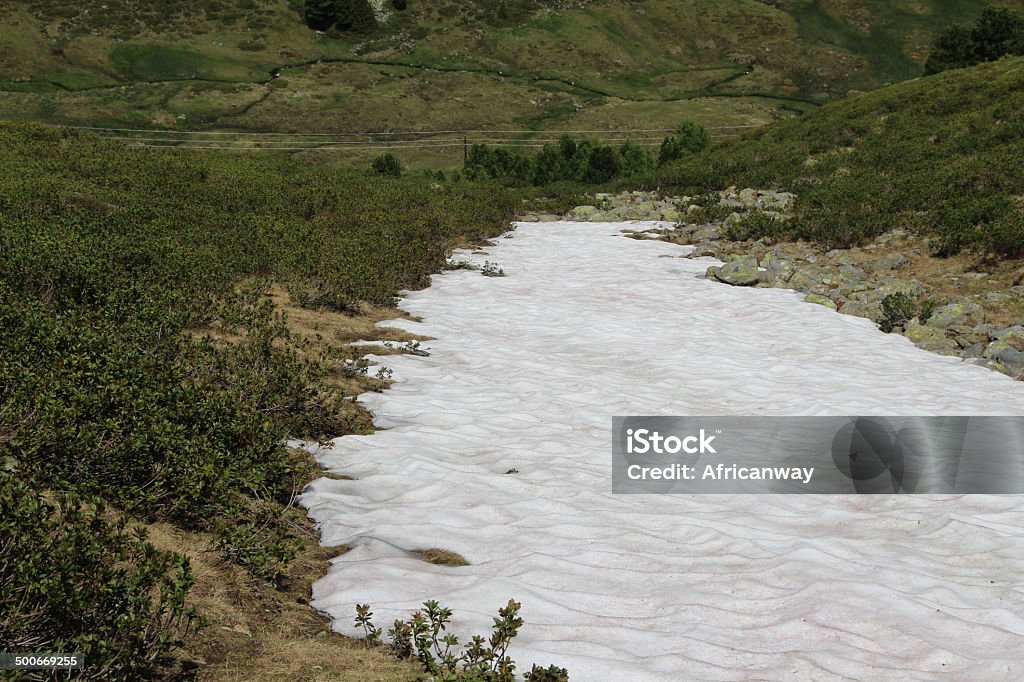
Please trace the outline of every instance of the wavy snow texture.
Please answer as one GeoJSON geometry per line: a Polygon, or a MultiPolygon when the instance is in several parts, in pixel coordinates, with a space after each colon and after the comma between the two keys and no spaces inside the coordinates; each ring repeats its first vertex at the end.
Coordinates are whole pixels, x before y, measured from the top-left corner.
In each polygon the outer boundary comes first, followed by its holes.
{"type": "Polygon", "coordinates": [[[682,246],[624,238],[620,230],[658,227],[652,223],[527,223],[483,254],[458,253],[457,259],[498,261],[508,276],[494,279],[466,269],[435,276],[431,288],[407,294],[400,307],[424,320],[383,323],[430,336],[431,355],[377,358],[396,372],[392,389],[360,397],[381,430],[370,436],[346,436],[313,451],[327,470],[356,480],[318,479],[301,496],[326,545],[351,545],[314,587],[314,606],[333,617],[336,630],[354,635],[354,604],[371,602],[379,624],[389,624],[433,597],[455,610],[454,631],[462,636],[489,630],[491,618],[510,596],[522,601],[526,625],[511,652],[525,670],[534,662],[568,666],[573,680],[932,679],[1024,679],[1024,501],[1012,496],[618,496],[610,494],[612,415],[767,414],[779,415],[1020,414],[1024,408],[1024,383],[918,349],[902,336],[882,334],[867,320],[835,313],[784,290],[735,288],[700,278],[712,259],[682,259],[682,246]],[[409,550],[433,547],[454,550],[471,562],[465,568],[430,565],[409,550]]]}

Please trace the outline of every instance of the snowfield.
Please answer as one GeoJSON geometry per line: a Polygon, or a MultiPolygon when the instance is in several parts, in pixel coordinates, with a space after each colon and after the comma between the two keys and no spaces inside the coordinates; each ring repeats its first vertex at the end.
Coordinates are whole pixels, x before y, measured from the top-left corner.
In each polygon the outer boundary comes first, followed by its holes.
{"type": "Polygon", "coordinates": [[[462,637],[489,631],[492,616],[511,596],[522,603],[525,626],[510,651],[522,669],[552,663],[569,668],[571,680],[932,679],[1024,679],[1024,500],[1014,496],[700,496],[611,494],[611,422],[613,415],[762,414],[793,415],[1024,414],[1024,382],[917,349],[904,337],[880,333],[871,322],[803,302],[793,291],[731,287],[699,278],[712,260],[678,258],[684,247],[621,235],[639,224],[526,223],[483,255],[457,255],[478,264],[496,261],[508,275],[498,279],[463,270],[436,275],[430,288],[407,295],[400,307],[424,320],[386,323],[437,339],[423,344],[432,354],[379,357],[398,381],[389,391],[361,396],[382,430],[370,437],[347,436],[313,452],[327,469],[355,480],[320,479],[309,486],[301,499],[321,528],[323,544],[352,546],[314,587],[314,606],[333,617],[337,631],[352,634],[355,603],[370,603],[382,627],[434,597],[455,611],[454,631],[462,637]],[[469,567],[428,565],[409,550],[436,547],[459,552],[469,567]]]}

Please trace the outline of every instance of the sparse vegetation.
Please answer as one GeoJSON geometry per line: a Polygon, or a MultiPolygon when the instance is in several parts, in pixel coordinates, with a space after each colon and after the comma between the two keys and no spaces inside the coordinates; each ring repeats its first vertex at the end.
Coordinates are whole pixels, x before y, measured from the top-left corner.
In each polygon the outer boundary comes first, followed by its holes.
{"type": "MultiPolygon", "coordinates": [[[[490,637],[474,636],[463,646],[458,637],[448,631],[452,614],[451,609],[441,607],[437,601],[431,600],[423,603],[423,609],[414,613],[408,621],[396,620],[392,628],[385,633],[373,623],[370,605],[357,605],[355,623],[364,632],[367,644],[386,646],[397,659],[416,659],[433,679],[455,682],[515,682],[516,663],[508,656],[508,648],[524,623],[519,614],[522,605],[510,599],[505,607],[500,608],[490,637]]],[[[527,682],[568,682],[568,671],[554,666],[544,668],[534,667],[524,675],[527,682]]]]}

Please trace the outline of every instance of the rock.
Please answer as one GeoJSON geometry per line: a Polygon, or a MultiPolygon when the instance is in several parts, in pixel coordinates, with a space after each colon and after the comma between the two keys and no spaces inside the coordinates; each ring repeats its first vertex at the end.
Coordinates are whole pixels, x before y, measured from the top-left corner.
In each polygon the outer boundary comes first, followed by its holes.
{"type": "MultiPolygon", "coordinates": [[[[1018,325],[1012,325],[1014,326],[1000,327],[991,326],[988,331],[990,339],[998,339],[1004,337],[1015,337],[1024,335],[1024,326],[1018,325]]],[[[979,325],[983,327],[987,325],[979,325]]],[[[1018,350],[1022,350],[1022,348],[1018,348],[1018,350]]]]}
{"type": "Polygon", "coordinates": [[[722,239],[717,227],[711,223],[706,225],[703,225],[692,231],[692,238],[696,241],[710,241],[722,239]]]}
{"type": "Polygon", "coordinates": [[[964,360],[966,364],[984,367],[984,368],[997,371],[1004,372],[1004,368],[998,363],[994,361],[979,357],[971,357],[964,360]]]}
{"type": "Polygon", "coordinates": [[[1019,285],[1010,287],[1010,292],[1014,295],[1019,297],[1024,295],[1024,286],[1019,285]]]}
{"type": "Polygon", "coordinates": [[[575,206],[568,215],[574,220],[586,221],[592,214],[597,213],[599,209],[596,206],[588,205],[575,206]]]}
{"type": "Polygon", "coordinates": [[[886,233],[878,237],[876,241],[882,244],[886,244],[897,241],[900,241],[910,236],[907,231],[899,228],[897,228],[886,233]]]}
{"type": "Polygon", "coordinates": [[[762,260],[762,264],[765,269],[760,273],[760,283],[774,287],[787,287],[790,279],[796,270],[791,261],[780,259],[769,254],[762,260]]]}
{"type": "Polygon", "coordinates": [[[893,253],[882,257],[872,264],[873,269],[878,272],[889,271],[895,270],[905,265],[909,262],[906,257],[899,253],[893,253]]]}
{"type": "Polygon", "coordinates": [[[742,221],[742,215],[736,212],[732,212],[728,217],[726,217],[722,224],[723,229],[727,230],[734,226],[738,224],[742,221]]]}
{"type": "Polygon", "coordinates": [[[537,215],[533,214],[526,214],[518,218],[519,222],[539,222],[541,218],[537,215]]]}
{"type": "Polygon", "coordinates": [[[822,273],[821,269],[811,266],[805,266],[803,267],[796,267],[794,273],[788,278],[788,286],[798,291],[808,292],[814,287],[821,284],[822,280],[822,273]]]}
{"type": "Polygon", "coordinates": [[[717,257],[719,253],[718,242],[703,241],[696,244],[693,250],[690,254],[690,257],[694,258],[705,257],[717,257]]]}
{"type": "Polygon", "coordinates": [[[985,343],[975,343],[964,348],[963,353],[963,358],[981,358],[985,349],[985,343]]]}
{"type": "Polygon", "coordinates": [[[829,308],[836,311],[838,308],[837,304],[831,299],[826,296],[814,293],[810,293],[804,298],[805,302],[818,304],[829,308]]]}
{"type": "Polygon", "coordinates": [[[1009,375],[1016,377],[1020,377],[1024,372],[1024,353],[1009,347],[1002,348],[993,353],[991,350],[992,344],[984,352],[984,357],[989,360],[993,360],[999,363],[1003,367],[999,370],[1009,375]]]}
{"type": "Polygon", "coordinates": [[[915,318],[906,325],[904,335],[916,345],[925,350],[945,355],[959,355],[959,348],[953,340],[947,337],[941,329],[922,324],[915,318]]]}
{"type": "Polygon", "coordinates": [[[995,339],[987,346],[983,355],[988,358],[993,358],[1001,361],[1002,354],[1007,351],[1024,352],[1024,331],[1012,328],[1007,330],[998,330],[993,334],[998,334],[995,339]]]}
{"type": "Polygon", "coordinates": [[[898,278],[885,278],[879,281],[879,286],[871,293],[878,296],[880,301],[887,296],[891,296],[894,294],[902,294],[911,298],[920,298],[925,292],[925,286],[916,280],[901,280],[898,278]]]}
{"type": "Polygon", "coordinates": [[[988,340],[988,335],[976,327],[964,326],[950,327],[946,332],[953,334],[954,339],[961,348],[966,348],[976,344],[980,344],[984,345],[988,340]]]}
{"type": "Polygon", "coordinates": [[[835,249],[828,251],[825,255],[825,257],[837,265],[851,265],[855,262],[848,250],[842,249],[835,249]]]}
{"type": "Polygon", "coordinates": [[[727,263],[719,268],[708,268],[707,276],[722,282],[736,286],[752,286],[758,283],[760,275],[756,258],[752,256],[741,256],[727,263]]]}
{"type": "Polygon", "coordinates": [[[987,292],[984,297],[986,301],[991,302],[1001,302],[1013,298],[1009,295],[997,292],[987,292]]]}
{"type": "Polygon", "coordinates": [[[540,222],[556,222],[560,220],[559,216],[552,214],[540,214],[538,218],[540,222]]]}
{"type": "Polygon", "coordinates": [[[946,329],[959,326],[972,326],[984,323],[984,310],[980,305],[964,300],[960,300],[935,309],[925,324],[941,329],[946,329]]]}
{"type": "Polygon", "coordinates": [[[658,215],[658,219],[664,221],[669,221],[676,222],[681,219],[681,215],[678,210],[674,209],[666,209],[661,211],[658,215]]]}
{"type": "Polygon", "coordinates": [[[882,319],[882,313],[881,306],[877,304],[871,304],[858,301],[847,301],[840,309],[841,313],[868,319],[877,322],[882,319]]]}

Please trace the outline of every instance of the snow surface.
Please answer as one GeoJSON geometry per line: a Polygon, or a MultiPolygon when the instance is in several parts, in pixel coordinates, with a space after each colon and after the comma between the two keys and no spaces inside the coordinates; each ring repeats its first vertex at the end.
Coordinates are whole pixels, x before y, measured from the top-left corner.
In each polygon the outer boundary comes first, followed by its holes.
{"type": "Polygon", "coordinates": [[[456,258],[499,263],[508,276],[494,279],[465,269],[437,275],[429,289],[408,294],[400,307],[424,320],[385,323],[437,339],[423,344],[432,355],[377,358],[393,369],[398,383],[384,393],[361,396],[382,430],[371,436],[346,436],[315,452],[325,468],[356,480],[318,479],[301,498],[321,527],[323,544],[352,546],[314,587],[313,605],[334,617],[336,630],[352,634],[355,603],[372,603],[378,625],[388,625],[433,597],[455,610],[454,631],[461,636],[487,632],[497,611],[511,596],[522,602],[526,624],[511,651],[523,670],[534,662],[568,667],[572,680],[789,679],[1022,679],[1024,673],[1024,501],[1015,496],[624,496],[611,494],[611,419],[613,415],[1019,414],[1024,412],[1024,382],[917,349],[902,336],[882,334],[867,320],[841,315],[782,290],[736,288],[699,278],[712,259],[680,259],[681,246],[626,238],[619,231],[639,224],[527,223],[483,254],[460,253],[456,258]],[[434,547],[458,551],[469,567],[428,565],[409,550],[434,547]]]}

